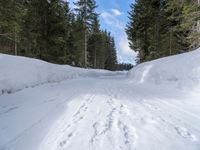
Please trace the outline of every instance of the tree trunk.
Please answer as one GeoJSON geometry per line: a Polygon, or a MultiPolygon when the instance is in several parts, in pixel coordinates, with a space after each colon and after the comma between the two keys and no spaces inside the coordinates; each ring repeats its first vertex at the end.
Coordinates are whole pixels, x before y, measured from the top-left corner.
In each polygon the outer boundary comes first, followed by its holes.
{"type": "Polygon", "coordinates": [[[84,60],[85,68],[87,68],[87,34],[86,25],[85,27],[85,31],[84,35],[85,33],[84,42],[84,60]]]}
{"type": "Polygon", "coordinates": [[[197,32],[200,33],[200,20],[198,20],[197,23],[197,32]]]}
{"type": "Polygon", "coordinates": [[[84,31],[85,29],[84,34],[84,65],[86,69],[87,67],[87,24],[86,26],[87,23],[87,19],[86,21],[87,17],[86,19],[87,15],[87,5],[86,7],[87,3],[86,5],[87,1],[88,0],[84,0],[84,12],[85,10],[84,17],[84,29],[85,27],[84,31]]]}
{"type": "Polygon", "coordinates": [[[17,56],[18,55],[17,46],[16,35],[15,33],[14,40],[14,45],[15,55],[17,56]]]}
{"type": "Polygon", "coordinates": [[[94,68],[96,68],[96,48],[95,46],[94,53],[94,68]]]}
{"type": "Polygon", "coordinates": [[[170,39],[169,37],[170,43],[170,55],[172,55],[172,32],[170,28],[170,39]]]}

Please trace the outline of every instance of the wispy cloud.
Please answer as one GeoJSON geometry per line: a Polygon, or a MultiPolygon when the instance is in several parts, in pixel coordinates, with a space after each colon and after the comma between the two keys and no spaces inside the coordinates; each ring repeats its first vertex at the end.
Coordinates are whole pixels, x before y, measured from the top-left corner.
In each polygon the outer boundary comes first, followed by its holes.
{"type": "Polygon", "coordinates": [[[129,43],[126,35],[124,34],[120,39],[119,44],[120,48],[124,54],[128,54],[132,53],[132,50],[130,48],[128,43],[129,43]]]}
{"type": "Polygon", "coordinates": [[[137,53],[132,50],[129,46],[129,42],[126,34],[124,32],[120,38],[119,43],[119,47],[121,51],[122,55],[128,56],[134,60],[131,61],[135,61],[136,56],[137,58],[137,53]]]}
{"type": "Polygon", "coordinates": [[[112,11],[113,15],[118,16],[122,15],[122,11],[121,13],[120,10],[116,9],[111,9],[111,13],[112,11]]]}
{"type": "Polygon", "coordinates": [[[101,16],[105,22],[106,23],[109,25],[113,26],[117,28],[123,29],[124,27],[124,23],[117,18],[117,17],[121,15],[122,13],[116,9],[112,9],[109,11],[105,11],[101,13],[101,16]]]}

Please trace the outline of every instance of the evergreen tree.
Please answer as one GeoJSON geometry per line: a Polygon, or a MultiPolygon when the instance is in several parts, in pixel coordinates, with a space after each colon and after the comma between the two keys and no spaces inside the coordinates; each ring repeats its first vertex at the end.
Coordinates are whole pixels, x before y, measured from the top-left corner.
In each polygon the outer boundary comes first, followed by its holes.
{"type": "Polygon", "coordinates": [[[128,35],[128,38],[130,42],[130,47],[136,51],[137,52],[139,52],[139,56],[138,61],[141,62],[145,61],[147,56],[149,55],[149,48],[150,42],[148,36],[149,38],[148,30],[149,32],[149,25],[151,21],[150,10],[150,1],[142,0],[138,0],[135,2],[136,3],[131,5],[131,11],[129,12],[129,16],[130,22],[128,23],[126,31],[128,35]]]}
{"type": "Polygon", "coordinates": [[[186,38],[187,42],[189,43],[190,49],[195,49],[199,47],[200,45],[200,12],[200,1],[198,0],[186,0],[184,4],[183,11],[183,21],[181,22],[181,26],[182,30],[188,31],[188,36],[186,38]]]}
{"type": "Polygon", "coordinates": [[[93,20],[97,15],[95,12],[95,8],[97,7],[96,4],[95,0],[80,0],[74,4],[78,7],[75,9],[83,23],[84,31],[84,62],[83,62],[85,67],[87,67],[88,63],[88,52],[87,54],[88,48],[87,44],[88,42],[88,33],[91,27],[91,24],[93,20]]]}
{"type": "Polygon", "coordinates": [[[66,41],[67,41],[69,37],[70,25],[70,14],[68,4],[67,2],[63,2],[62,0],[51,0],[49,4],[49,7],[47,19],[47,47],[48,51],[47,55],[48,61],[60,63],[64,63],[66,61],[67,57],[67,52],[66,41]]]}
{"type": "Polygon", "coordinates": [[[61,0],[12,0],[4,1],[0,0],[0,49],[2,53],[15,54],[42,59],[50,62],[64,64],[69,64],[74,66],[107,69],[114,70],[116,69],[117,61],[116,50],[114,41],[109,32],[101,30],[97,13],[95,12],[96,4],[95,0],[79,0],[76,4],[77,8],[75,10],[76,13],[70,10],[68,2],[61,0]]]}
{"type": "Polygon", "coordinates": [[[85,56],[84,49],[84,26],[83,21],[78,14],[75,21],[73,24],[73,33],[72,33],[74,37],[73,44],[75,49],[74,50],[76,53],[75,60],[76,60],[75,62],[76,66],[83,67],[85,67],[84,60],[85,56]]]}
{"type": "Polygon", "coordinates": [[[187,51],[190,49],[191,45],[196,48],[199,44],[199,33],[195,29],[197,26],[199,18],[198,11],[199,13],[199,7],[196,0],[188,1],[190,0],[148,0],[150,1],[142,0],[138,0],[133,4],[131,6],[131,10],[129,13],[129,22],[127,25],[126,31],[130,42],[130,48],[135,51],[139,52],[138,59],[138,63],[151,60],[162,57],[187,51]]]}
{"type": "Polygon", "coordinates": [[[110,33],[107,34],[106,43],[105,43],[107,47],[106,50],[107,50],[105,64],[105,69],[111,70],[115,70],[117,63],[116,52],[114,39],[115,38],[111,37],[110,33]]]}
{"type": "Polygon", "coordinates": [[[27,55],[30,56],[46,60],[47,48],[47,32],[48,28],[47,21],[49,5],[49,2],[46,0],[36,0],[32,1],[27,1],[26,8],[27,6],[27,10],[26,15],[24,18],[23,33],[22,33],[24,37],[23,42],[22,44],[25,45],[25,49],[27,49],[28,53],[27,55]]]}
{"type": "Polygon", "coordinates": [[[99,58],[96,58],[100,55],[99,50],[100,50],[102,45],[101,40],[101,34],[99,21],[97,17],[97,16],[93,19],[92,25],[89,37],[88,44],[89,60],[90,66],[94,68],[97,68],[97,59],[99,58]]]}
{"type": "MultiPolygon", "coordinates": [[[[18,50],[17,46],[20,39],[21,26],[22,20],[24,13],[23,1],[21,0],[7,0],[9,1],[0,0],[0,36],[1,44],[4,45],[4,42],[8,42],[9,44],[9,46],[14,47],[14,54],[16,55],[18,54],[18,50]]],[[[10,49],[9,47],[8,49],[10,49]]]]}
{"type": "Polygon", "coordinates": [[[166,7],[164,8],[165,12],[166,17],[167,15],[168,26],[168,30],[166,33],[166,35],[168,35],[167,39],[169,39],[169,41],[167,42],[166,40],[166,43],[169,43],[168,45],[169,51],[169,55],[179,53],[181,53],[182,50],[186,50],[190,47],[187,46],[189,46],[186,40],[187,35],[188,31],[188,28],[187,30],[183,30],[181,27],[181,23],[183,18],[183,9],[184,5],[183,0],[181,3],[177,1],[172,0],[168,0],[166,3],[166,7]]]}

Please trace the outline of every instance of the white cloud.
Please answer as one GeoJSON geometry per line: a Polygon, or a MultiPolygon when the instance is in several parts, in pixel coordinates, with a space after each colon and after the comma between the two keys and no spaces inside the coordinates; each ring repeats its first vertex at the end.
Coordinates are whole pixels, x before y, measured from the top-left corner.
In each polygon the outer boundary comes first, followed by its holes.
{"type": "Polygon", "coordinates": [[[101,16],[105,22],[105,23],[109,25],[117,28],[122,29],[124,28],[124,23],[118,19],[117,18],[116,14],[115,14],[111,12],[103,12],[102,14],[101,12],[101,16]]]}
{"type": "Polygon", "coordinates": [[[126,35],[123,35],[120,40],[119,44],[120,48],[124,54],[128,54],[132,53],[132,50],[130,49],[128,40],[126,35]]]}
{"type": "MultiPolygon", "coordinates": [[[[118,44],[119,48],[120,52],[119,50],[119,55],[117,56],[122,55],[120,56],[125,56],[125,58],[130,59],[127,61],[134,62],[135,62],[135,59],[137,55],[136,51],[135,53],[131,48],[130,50],[129,43],[126,33],[125,35],[125,33],[119,38],[119,42],[118,44]]],[[[118,61],[122,61],[122,62],[124,61],[122,58],[118,61]]]]}
{"type": "Polygon", "coordinates": [[[111,9],[111,13],[112,11],[113,15],[118,16],[122,15],[122,11],[121,13],[118,9],[111,9]]]}

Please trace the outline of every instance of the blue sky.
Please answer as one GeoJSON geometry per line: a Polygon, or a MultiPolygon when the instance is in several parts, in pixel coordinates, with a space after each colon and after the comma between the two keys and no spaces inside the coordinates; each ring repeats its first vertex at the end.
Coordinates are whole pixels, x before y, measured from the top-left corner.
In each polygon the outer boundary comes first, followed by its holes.
{"type": "MultiPolygon", "coordinates": [[[[100,15],[100,21],[101,27],[102,29],[106,29],[111,32],[112,36],[114,36],[116,45],[118,60],[120,62],[130,63],[134,64],[135,62],[136,53],[129,48],[127,37],[125,31],[125,27],[128,21],[128,17],[127,16],[130,9],[130,4],[135,1],[133,0],[96,0],[98,6],[97,11],[100,15]]],[[[71,4],[75,1],[78,1],[76,0],[69,0],[71,4]]]]}

